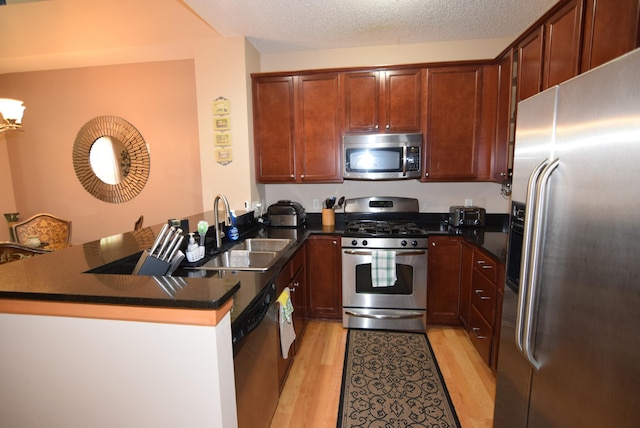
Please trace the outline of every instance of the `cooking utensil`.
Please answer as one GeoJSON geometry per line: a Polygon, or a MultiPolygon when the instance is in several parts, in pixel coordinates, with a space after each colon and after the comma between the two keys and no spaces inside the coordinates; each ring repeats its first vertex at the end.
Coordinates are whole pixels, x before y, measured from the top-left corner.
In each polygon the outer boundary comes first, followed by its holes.
{"type": "Polygon", "coordinates": [[[345,196],[341,196],[338,201],[337,204],[337,209],[341,209],[343,205],[345,200],[345,196]]]}
{"type": "Polygon", "coordinates": [[[168,253],[169,254],[167,258],[166,257],[166,261],[173,263],[174,255],[175,257],[176,253],[180,247],[184,239],[184,235],[180,235],[176,237],[178,238],[176,243],[173,247],[168,253]]]}
{"type": "Polygon", "coordinates": [[[159,249],[158,250],[156,257],[159,258],[164,252],[169,242],[171,237],[175,231],[175,227],[170,227],[168,232],[166,233],[162,243],[159,249]]]}
{"type": "Polygon", "coordinates": [[[165,233],[169,227],[169,225],[168,224],[164,224],[153,245],[150,250],[149,254],[153,254],[160,242],[162,242],[165,233]]]}
{"type": "Polygon", "coordinates": [[[182,237],[182,229],[178,228],[179,229],[175,230],[171,238],[170,244],[167,247],[165,253],[160,255],[161,260],[169,262],[171,259],[169,256],[173,251],[176,247],[176,244],[178,244],[178,240],[182,237]]]}
{"type": "Polygon", "coordinates": [[[330,197],[325,200],[325,206],[327,209],[331,209],[334,207],[336,199],[335,195],[334,197],[330,197]]]}

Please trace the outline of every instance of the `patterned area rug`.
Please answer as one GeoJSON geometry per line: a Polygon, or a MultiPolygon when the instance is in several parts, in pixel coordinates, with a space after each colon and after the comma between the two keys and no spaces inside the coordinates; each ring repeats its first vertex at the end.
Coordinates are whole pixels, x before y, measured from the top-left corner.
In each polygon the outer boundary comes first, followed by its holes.
{"type": "Polygon", "coordinates": [[[427,337],[424,333],[417,333],[350,329],[348,333],[337,428],[415,428],[419,427],[442,428],[460,428],[459,422],[427,337]]]}

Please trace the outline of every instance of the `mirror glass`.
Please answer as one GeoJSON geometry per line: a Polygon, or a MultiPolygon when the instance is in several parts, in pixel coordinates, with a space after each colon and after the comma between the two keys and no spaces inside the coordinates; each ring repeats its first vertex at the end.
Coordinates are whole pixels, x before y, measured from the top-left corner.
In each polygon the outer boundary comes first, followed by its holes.
{"type": "Polygon", "coordinates": [[[149,151],[147,145],[142,136],[135,127],[124,119],[114,116],[99,116],[86,123],[77,134],[73,149],[73,162],[76,175],[84,188],[95,197],[106,202],[117,203],[125,202],[135,197],[141,192],[149,177],[150,166],[149,151]]]}
{"type": "Polygon", "coordinates": [[[108,184],[114,185],[120,183],[128,175],[131,165],[131,160],[128,151],[124,145],[119,139],[109,136],[104,136],[97,139],[92,146],[90,150],[90,163],[93,170],[99,179],[108,184]]]}

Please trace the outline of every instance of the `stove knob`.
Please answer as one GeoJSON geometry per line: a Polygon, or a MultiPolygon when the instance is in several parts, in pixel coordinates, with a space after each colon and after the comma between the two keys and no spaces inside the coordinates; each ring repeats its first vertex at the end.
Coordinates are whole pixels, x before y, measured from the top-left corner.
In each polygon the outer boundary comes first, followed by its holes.
{"type": "Polygon", "coordinates": [[[403,245],[403,247],[407,246],[407,242],[406,240],[402,240],[400,243],[402,247],[403,245]]]}
{"type": "Polygon", "coordinates": [[[416,240],[413,240],[411,243],[412,246],[415,247],[419,244],[418,243],[416,240]]]}
{"type": "Polygon", "coordinates": [[[353,246],[356,246],[357,244],[357,239],[356,241],[355,239],[351,241],[351,245],[353,246]]]}
{"type": "Polygon", "coordinates": [[[363,246],[367,246],[368,245],[368,241],[367,240],[363,240],[362,243],[363,246]]]}

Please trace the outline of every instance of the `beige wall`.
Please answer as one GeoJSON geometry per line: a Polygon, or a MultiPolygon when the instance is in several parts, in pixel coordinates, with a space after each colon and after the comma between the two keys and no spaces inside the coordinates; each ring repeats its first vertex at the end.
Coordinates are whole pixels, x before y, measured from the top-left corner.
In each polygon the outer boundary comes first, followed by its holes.
{"type": "Polygon", "coordinates": [[[181,216],[200,211],[202,189],[200,175],[200,165],[194,65],[192,60],[80,68],[7,74],[0,76],[0,92],[22,99],[27,107],[23,132],[10,132],[6,136],[13,180],[16,206],[23,220],[38,212],[48,212],[73,222],[72,242],[79,243],[133,229],[133,224],[139,215],[144,215],[146,224],[158,223],[175,216],[181,216]],[[119,204],[108,203],[91,196],[81,185],[75,174],[72,159],[73,144],[79,130],[88,120],[101,115],[116,115],[128,121],[141,133],[149,148],[151,161],[150,177],[140,195],[130,201],[119,204]]]}

